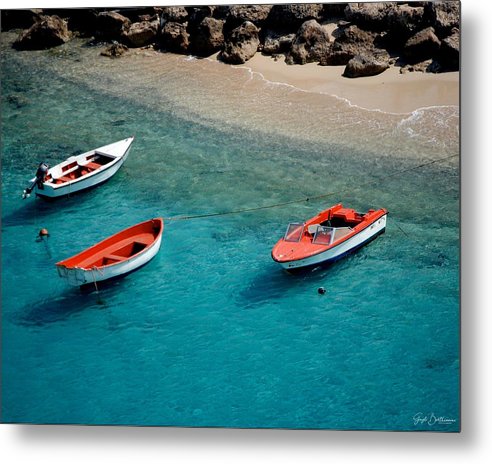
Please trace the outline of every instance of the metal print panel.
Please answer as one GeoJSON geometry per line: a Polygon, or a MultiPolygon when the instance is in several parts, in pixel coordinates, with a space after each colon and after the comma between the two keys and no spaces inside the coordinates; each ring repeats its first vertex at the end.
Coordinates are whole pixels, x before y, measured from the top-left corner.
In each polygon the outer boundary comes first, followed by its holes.
{"type": "Polygon", "coordinates": [[[460,3],[455,1],[410,2],[128,7],[122,8],[3,10],[1,39],[2,147],[2,422],[13,423],[459,432],[460,428],[459,95],[460,3]],[[121,163],[99,182],[93,180],[120,156],[121,163]]]}

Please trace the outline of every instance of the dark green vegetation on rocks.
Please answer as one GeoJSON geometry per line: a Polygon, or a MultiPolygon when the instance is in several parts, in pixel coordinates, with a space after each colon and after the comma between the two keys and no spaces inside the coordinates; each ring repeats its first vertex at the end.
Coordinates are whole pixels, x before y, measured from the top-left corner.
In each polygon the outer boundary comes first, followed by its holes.
{"type": "Polygon", "coordinates": [[[345,65],[345,77],[360,77],[382,73],[393,61],[404,70],[418,70],[438,72],[459,70],[460,24],[460,3],[454,0],[429,2],[395,2],[316,4],[209,6],[191,7],[150,7],[110,9],[68,9],[2,10],[2,30],[23,29],[14,45],[17,49],[42,49],[61,45],[74,36],[91,37],[100,42],[118,43],[131,48],[150,46],[162,51],[207,56],[219,52],[219,59],[227,63],[243,64],[259,52],[268,55],[284,54],[287,64],[318,63],[323,66],[345,65]]]}

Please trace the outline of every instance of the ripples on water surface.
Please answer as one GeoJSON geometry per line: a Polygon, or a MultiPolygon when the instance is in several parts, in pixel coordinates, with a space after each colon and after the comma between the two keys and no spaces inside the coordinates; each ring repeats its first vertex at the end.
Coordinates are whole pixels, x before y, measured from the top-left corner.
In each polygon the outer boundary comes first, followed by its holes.
{"type": "Polygon", "coordinates": [[[458,154],[458,108],[429,108],[405,115],[365,111],[326,95],[310,94],[264,81],[246,71],[211,62],[145,51],[116,61],[98,57],[100,49],[75,42],[48,52],[15,52],[7,45],[12,36],[4,33],[2,56],[2,247],[3,420],[21,422],[360,429],[457,430],[459,421],[459,184],[457,159],[384,180],[385,175],[427,160],[458,154]],[[338,192],[325,202],[312,202],[239,215],[166,223],[162,250],[152,262],[138,272],[95,293],[84,294],[68,287],[57,277],[54,263],[129,225],[151,217],[221,211],[269,204],[327,192],[338,192]],[[386,233],[357,253],[330,267],[300,276],[287,275],[270,259],[270,251],[289,221],[305,219],[338,200],[359,210],[384,206],[391,212],[386,233]],[[133,151],[121,171],[105,187],[54,203],[19,197],[41,159],[54,164],[70,153],[80,152],[135,134],[133,151]],[[412,417],[420,411],[458,420],[448,425],[415,425],[412,417]],[[46,227],[52,233],[47,244],[34,241],[39,228],[46,227]],[[359,186],[375,179],[382,181],[365,188],[359,186]],[[324,296],[317,295],[319,285],[328,289],[324,296]]]}

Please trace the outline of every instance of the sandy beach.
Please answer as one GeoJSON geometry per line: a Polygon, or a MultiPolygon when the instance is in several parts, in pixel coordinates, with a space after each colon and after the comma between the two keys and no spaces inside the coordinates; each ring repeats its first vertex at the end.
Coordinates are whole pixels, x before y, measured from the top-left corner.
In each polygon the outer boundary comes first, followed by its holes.
{"type": "Polygon", "coordinates": [[[258,53],[243,66],[255,73],[261,74],[268,81],[288,84],[301,90],[332,95],[349,101],[353,105],[368,109],[394,113],[408,113],[421,108],[437,106],[459,105],[459,72],[453,72],[438,74],[415,72],[400,73],[400,67],[392,66],[380,75],[353,79],[347,78],[342,76],[345,66],[319,66],[316,62],[303,65],[287,65],[281,57],[276,61],[272,58],[258,53]]]}

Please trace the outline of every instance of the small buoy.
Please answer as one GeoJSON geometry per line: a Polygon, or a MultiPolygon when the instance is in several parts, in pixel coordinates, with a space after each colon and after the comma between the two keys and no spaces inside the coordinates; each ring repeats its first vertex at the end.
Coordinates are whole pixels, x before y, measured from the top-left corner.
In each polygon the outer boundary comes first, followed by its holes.
{"type": "Polygon", "coordinates": [[[318,289],[318,293],[320,294],[324,294],[326,293],[326,289],[323,287],[319,287],[318,289]]]}
{"type": "Polygon", "coordinates": [[[38,236],[42,238],[43,237],[48,237],[49,235],[49,233],[47,229],[45,228],[41,228],[43,229],[40,229],[38,236]]]}

